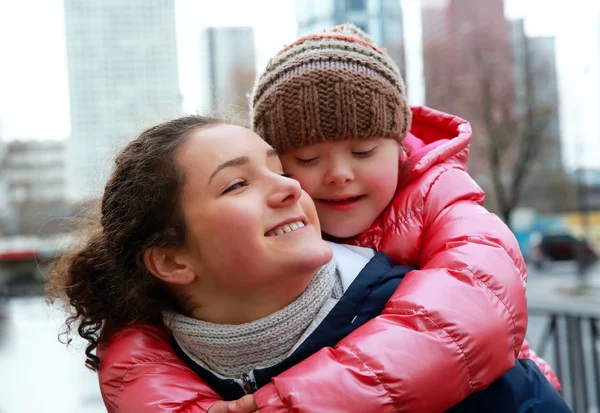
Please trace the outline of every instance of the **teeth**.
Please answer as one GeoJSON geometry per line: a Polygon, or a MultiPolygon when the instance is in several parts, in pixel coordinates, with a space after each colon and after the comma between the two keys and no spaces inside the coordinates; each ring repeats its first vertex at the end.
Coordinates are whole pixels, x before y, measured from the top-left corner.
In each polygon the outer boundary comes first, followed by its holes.
{"type": "Polygon", "coordinates": [[[271,231],[266,235],[269,236],[277,236],[285,234],[301,228],[306,226],[305,225],[302,221],[298,221],[292,223],[283,225],[271,231]]]}

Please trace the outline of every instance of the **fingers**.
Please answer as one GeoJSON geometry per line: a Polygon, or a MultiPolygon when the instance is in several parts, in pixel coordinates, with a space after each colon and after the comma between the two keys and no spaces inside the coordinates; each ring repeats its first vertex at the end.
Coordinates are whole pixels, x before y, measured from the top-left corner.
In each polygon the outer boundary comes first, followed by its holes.
{"type": "Polygon", "coordinates": [[[208,409],[207,413],[229,413],[228,406],[229,403],[224,401],[219,401],[215,403],[208,409]]]}
{"type": "Polygon", "coordinates": [[[228,408],[227,413],[253,413],[258,411],[258,407],[255,402],[253,395],[247,395],[237,400],[228,403],[228,408]]]}

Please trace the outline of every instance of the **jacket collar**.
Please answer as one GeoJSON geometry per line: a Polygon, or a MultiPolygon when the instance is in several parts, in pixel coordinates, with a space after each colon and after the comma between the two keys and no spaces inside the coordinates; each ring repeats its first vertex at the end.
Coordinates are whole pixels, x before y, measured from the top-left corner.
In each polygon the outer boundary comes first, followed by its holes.
{"type": "Polygon", "coordinates": [[[409,162],[410,170],[408,177],[408,182],[413,180],[435,165],[450,159],[467,169],[468,153],[472,132],[469,122],[458,117],[425,107],[411,107],[413,116],[411,129],[404,141],[407,151],[407,157],[403,160],[409,162]]]}

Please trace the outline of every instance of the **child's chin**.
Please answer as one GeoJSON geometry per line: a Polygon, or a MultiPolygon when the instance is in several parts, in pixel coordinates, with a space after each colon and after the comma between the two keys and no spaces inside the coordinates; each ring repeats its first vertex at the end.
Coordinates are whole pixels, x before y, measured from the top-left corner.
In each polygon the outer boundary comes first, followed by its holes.
{"type": "Polygon", "coordinates": [[[339,243],[350,238],[352,238],[357,235],[356,233],[348,231],[347,229],[343,230],[337,230],[337,232],[334,228],[334,230],[328,232],[324,232],[322,233],[323,237],[324,240],[339,243]]]}

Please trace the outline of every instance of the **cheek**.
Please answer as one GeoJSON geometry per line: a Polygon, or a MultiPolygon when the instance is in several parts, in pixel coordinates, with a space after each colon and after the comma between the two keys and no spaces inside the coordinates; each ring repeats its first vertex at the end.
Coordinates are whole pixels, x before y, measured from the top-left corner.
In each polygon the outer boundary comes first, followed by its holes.
{"type": "Polygon", "coordinates": [[[302,206],[303,210],[307,216],[309,220],[317,230],[320,234],[321,229],[316,207],[314,203],[310,197],[307,193],[303,193],[300,202],[302,206]]]}
{"type": "Polygon", "coordinates": [[[392,198],[397,188],[398,180],[398,163],[396,159],[396,162],[390,161],[388,167],[382,167],[383,163],[379,163],[369,168],[367,179],[367,183],[372,192],[378,194],[382,199],[386,199],[388,203],[392,198]]]}
{"type": "Polygon", "coordinates": [[[222,222],[223,227],[232,239],[249,237],[257,233],[262,222],[262,217],[256,203],[249,201],[236,204],[234,208],[223,208],[220,212],[220,217],[219,221],[222,222]]]}
{"type": "Polygon", "coordinates": [[[221,203],[217,207],[213,208],[204,215],[203,222],[196,226],[202,234],[201,238],[206,246],[203,251],[210,254],[215,253],[224,255],[237,254],[247,246],[250,240],[255,238],[257,233],[261,235],[262,216],[258,213],[260,212],[253,202],[233,202],[231,203],[221,203]]]}
{"type": "Polygon", "coordinates": [[[312,197],[319,188],[322,181],[322,174],[319,169],[319,165],[314,165],[310,167],[299,165],[297,163],[291,156],[285,155],[281,159],[283,170],[292,176],[292,178],[299,182],[303,190],[307,192],[312,197]]]}
{"type": "Polygon", "coordinates": [[[317,168],[296,168],[295,170],[290,172],[293,178],[299,182],[303,190],[307,192],[309,196],[313,196],[320,186],[322,179],[320,179],[320,174],[317,168]]]}

